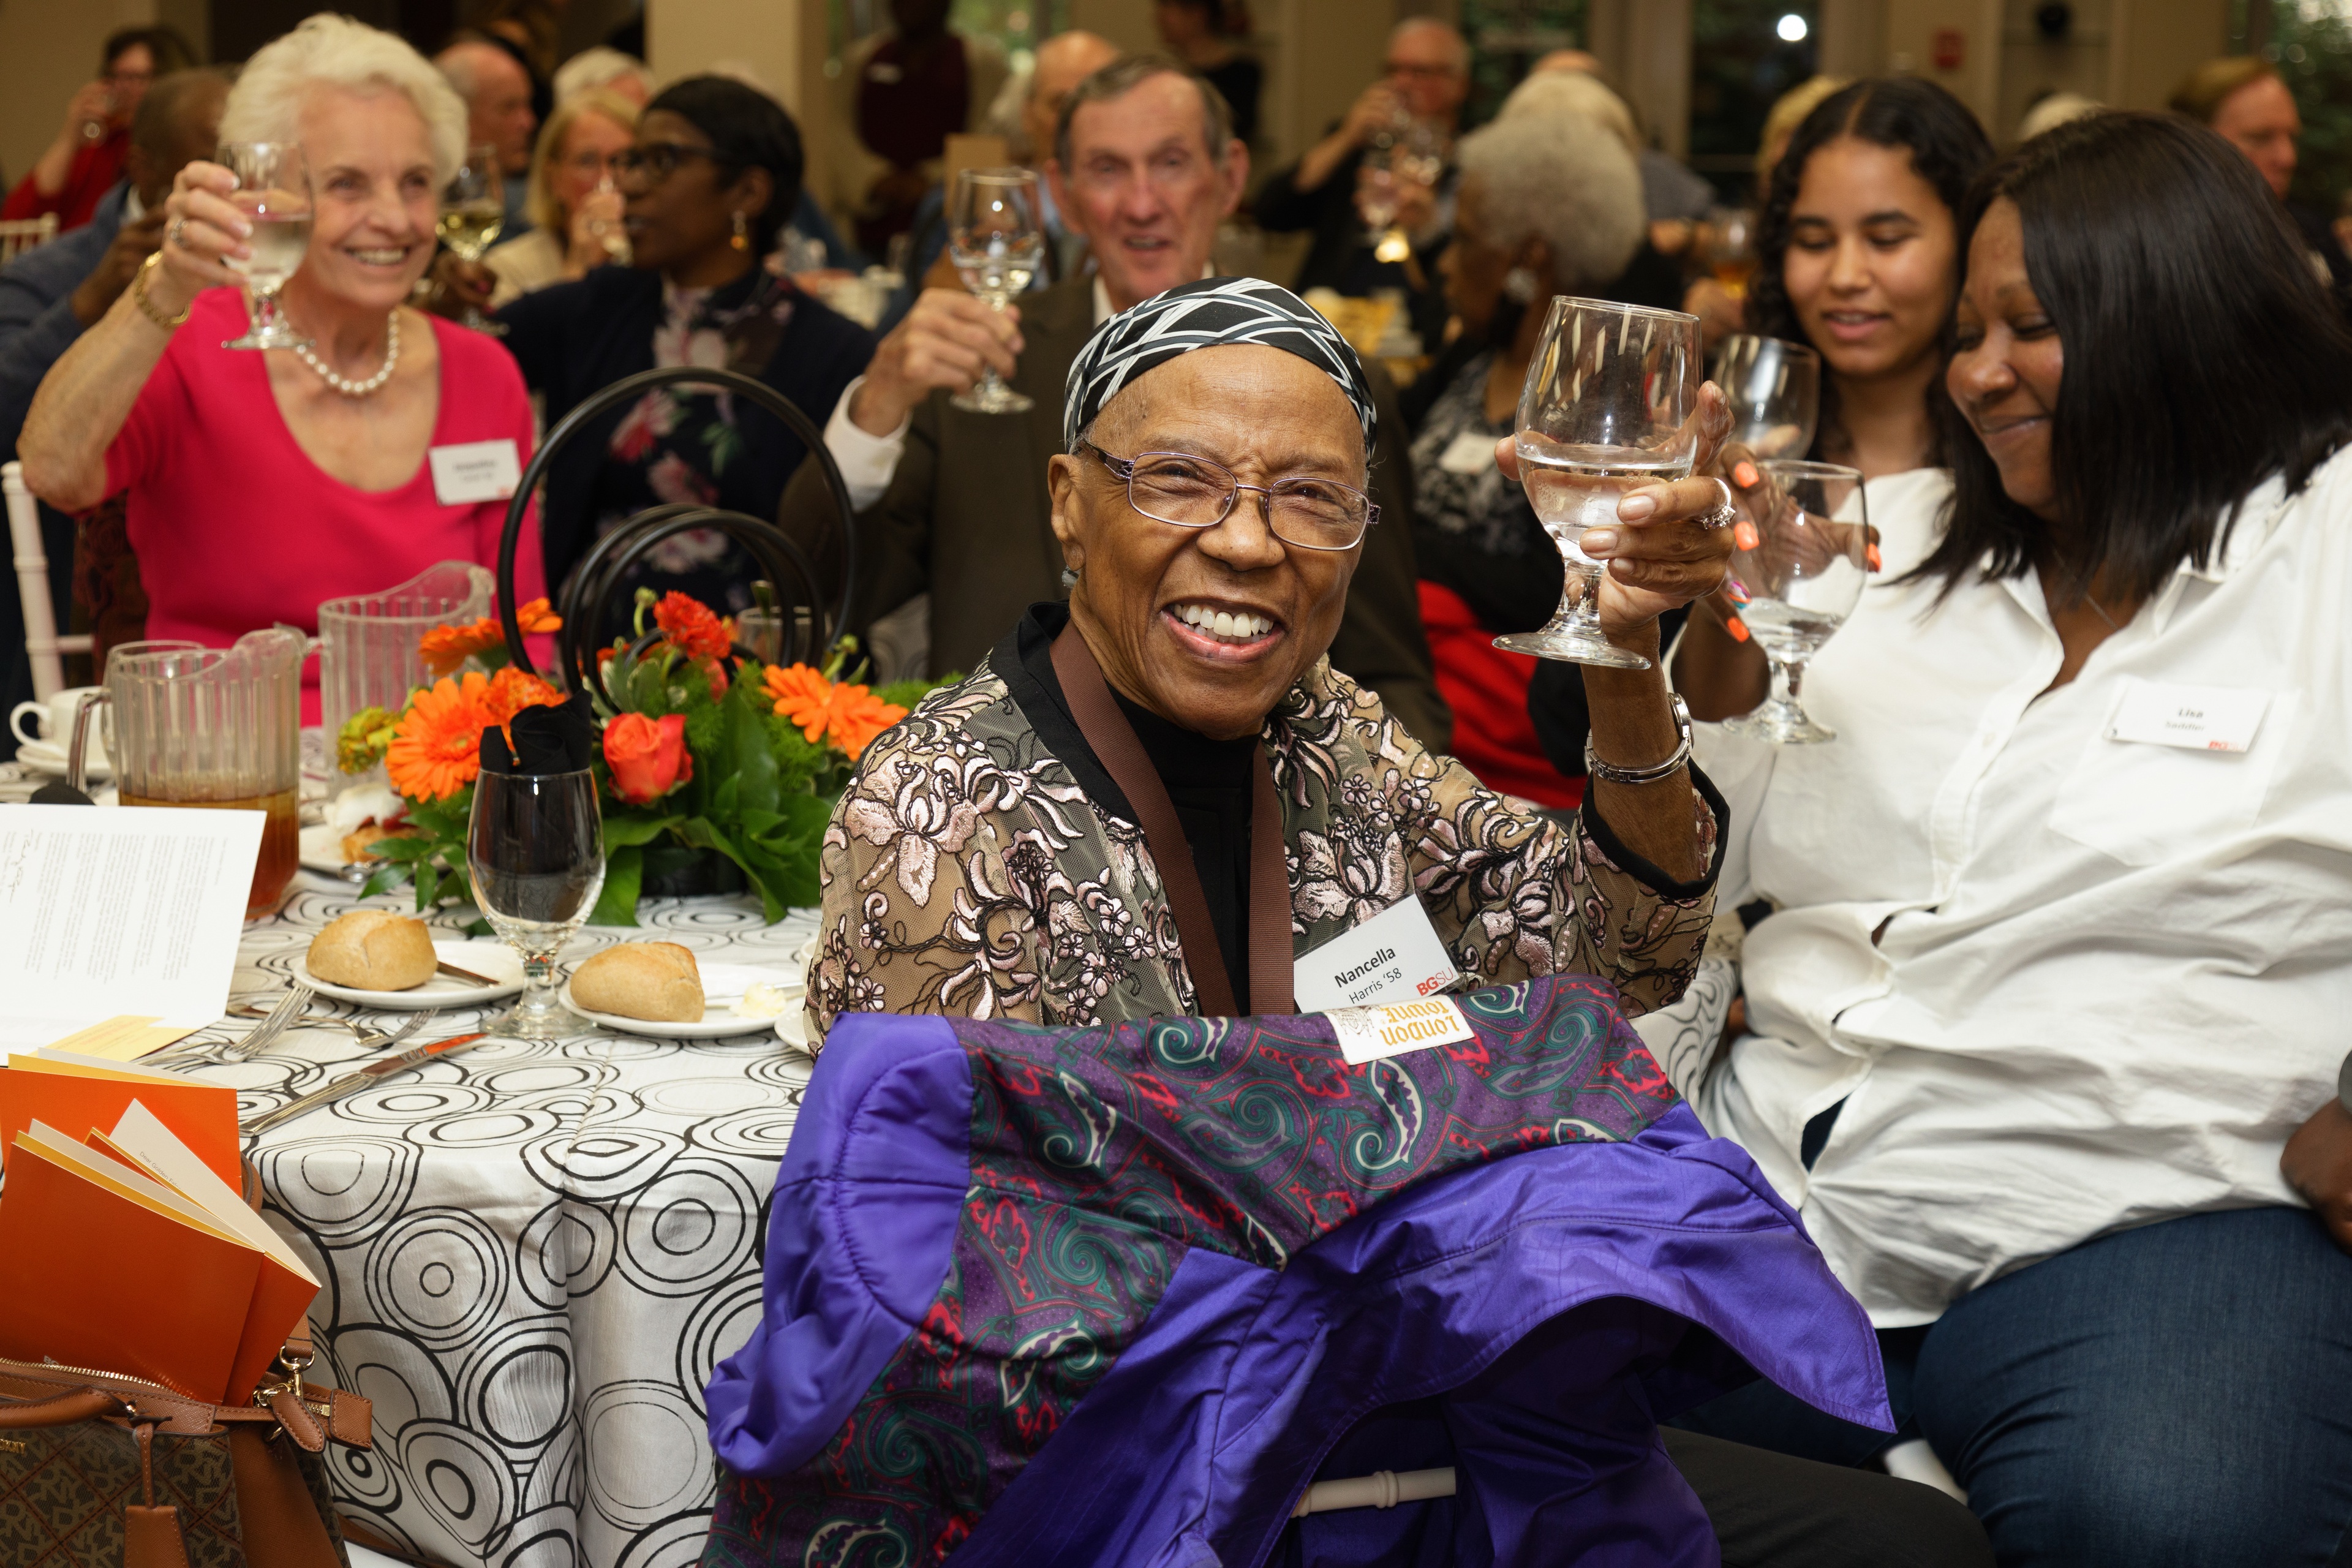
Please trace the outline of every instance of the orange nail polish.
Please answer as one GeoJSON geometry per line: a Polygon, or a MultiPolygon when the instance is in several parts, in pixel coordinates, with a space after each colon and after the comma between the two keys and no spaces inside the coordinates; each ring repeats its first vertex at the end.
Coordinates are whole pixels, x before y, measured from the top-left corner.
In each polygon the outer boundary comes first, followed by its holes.
{"type": "Polygon", "coordinates": [[[1760,538],[1752,522],[1743,520],[1735,524],[1733,536],[1736,548],[1742,551],[1755,551],[1760,543],[1760,538]]]}
{"type": "Polygon", "coordinates": [[[1750,489],[1759,484],[1761,476],[1752,463],[1743,459],[1736,465],[1733,473],[1734,479],[1743,489],[1750,489]]]}
{"type": "Polygon", "coordinates": [[[1879,547],[1875,542],[1866,546],[1866,560],[1869,570],[1874,573],[1883,570],[1883,562],[1879,547]]]}
{"type": "Polygon", "coordinates": [[[1727,617],[1727,628],[1736,641],[1744,643],[1749,640],[1750,634],[1741,619],[1736,616],[1727,617]]]}

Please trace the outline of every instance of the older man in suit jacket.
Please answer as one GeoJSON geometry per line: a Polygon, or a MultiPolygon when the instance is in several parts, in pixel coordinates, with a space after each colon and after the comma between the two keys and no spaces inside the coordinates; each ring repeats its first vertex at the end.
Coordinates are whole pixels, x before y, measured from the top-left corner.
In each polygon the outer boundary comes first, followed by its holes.
{"type": "MultiPolygon", "coordinates": [[[[1235,208],[1247,176],[1247,156],[1213,88],[1173,62],[1128,58],[1083,81],[1065,106],[1047,174],[1058,208],[1090,244],[1096,271],[1029,295],[1003,315],[953,289],[927,290],[834,410],[825,437],[860,510],[861,586],[850,622],[861,627],[928,592],[930,668],[939,673],[972,668],[1032,602],[1061,596],[1061,554],[1051,530],[1046,461],[1060,451],[1064,380],[1080,348],[1103,319],[1206,271],[1218,222],[1235,208]],[[992,366],[1035,405],[1017,416],[962,412],[947,401],[992,366]]],[[[1415,736],[1435,750],[1446,749],[1452,731],[1418,615],[1410,531],[1411,488],[1391,386],[1373,369],[1382,428],[1370,486],[1384,519],[1368,536],[1341,628],[1331,647],[1332,664],[1374,689],[1415,736]]],[[[785,525],[818,540],[831,503],[814,464],[803,464],[781,505],[785,525]]]]}

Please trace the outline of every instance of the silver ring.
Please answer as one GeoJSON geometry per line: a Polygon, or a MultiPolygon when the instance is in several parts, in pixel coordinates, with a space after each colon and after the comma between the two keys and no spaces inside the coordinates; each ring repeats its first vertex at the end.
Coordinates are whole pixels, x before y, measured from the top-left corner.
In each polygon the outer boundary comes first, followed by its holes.
{"type": "Polygon", "coordinates": [[[166,238],[167,244],[178,246],[184,249],[184,235],[187,220],[184,216],[174,218],[167,228],[166,238]]]}
{"type": "Polygon", "coordinates": [[[1719,478],[1716,481],[1722,498],[1716,508],[1700,519],[1702,526],[1711,529],[1731,528],[1738,520],[1738,513],[1734,506],[1729,487],[1719,478]]]}

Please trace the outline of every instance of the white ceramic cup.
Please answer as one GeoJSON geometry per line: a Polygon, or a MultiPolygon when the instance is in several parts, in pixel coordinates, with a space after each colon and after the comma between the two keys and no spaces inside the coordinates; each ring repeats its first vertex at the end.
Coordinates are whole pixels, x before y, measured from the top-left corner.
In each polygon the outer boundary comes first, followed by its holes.
{"type": "MultiPolygon", "coordinates": [[[[82,696],[101,691],[100,686],[61,689],[51,696],[47,702],[22,701],[10,713],[9,729],[20,743],[51,743],[62,751],[68,742],[78,705],[82,696]],[[26,717],[31,716],[36,733],[26,733],[26,717]]],[[[89,737],[89,762],[102,764],[106,760],[99,725],[93,721],[89,737]]]]}

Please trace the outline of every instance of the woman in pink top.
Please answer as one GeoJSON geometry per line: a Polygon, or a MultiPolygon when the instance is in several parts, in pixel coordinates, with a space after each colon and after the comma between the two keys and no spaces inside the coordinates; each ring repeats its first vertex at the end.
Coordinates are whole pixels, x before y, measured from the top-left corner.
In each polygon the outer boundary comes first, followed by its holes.
{"type": "MultiPolygon", "coordinates": [[[[79,511],[126,491],[129,535],[150,602],[147,635],[225,646],[249,629],[280,621],[312,629],[320,601],[393,586],[443,559],[494,564],[508,492],[531,449],[532,420],[520,374],[497,342],[405,308],[405,298],[434,256],[438,193],[464,153],[466,110],[436,70],[397,37],[341,17],[320,15],[256,54],[231,93],[220,128],[223,141],[300,141],[310,172],[314,214],[309,250],[279,298],[288,321],[314,342],[309,350],[251,352],[220,346],[245,328],[245,305],[221,257],[246,255],[249,226],[227,199],[235,180],[215,163],[191,163],[176,179],[164,247],[101,321],[57,363],[37,395],[18,445],[29,487],[61,510],[79,511]]],[[[517,570],[525,599],[544,592],[535,519],[517,570]]]]}

